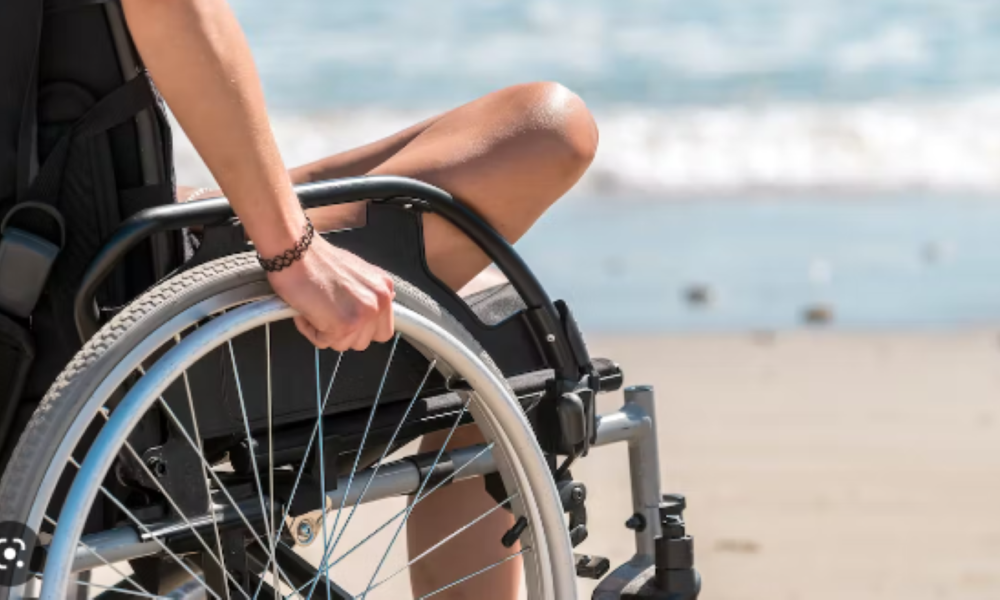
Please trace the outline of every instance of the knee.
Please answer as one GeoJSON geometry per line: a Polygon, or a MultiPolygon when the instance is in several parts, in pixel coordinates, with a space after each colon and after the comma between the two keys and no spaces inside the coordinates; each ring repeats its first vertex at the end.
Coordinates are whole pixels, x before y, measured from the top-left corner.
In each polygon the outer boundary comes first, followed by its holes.
{"type": "Polygon", "coordinates": [[[561,170],[575,178],[579,178],[592,162],[597,151],[599,135],[597,126],[592,114],[580,97],[562,85],[554,82],[537,82],[514,86],[506,90],[511,96],[511,102],[517,108],[518,130],[530,141],[538,145],[547,160],[557,162],[561,170]]]}

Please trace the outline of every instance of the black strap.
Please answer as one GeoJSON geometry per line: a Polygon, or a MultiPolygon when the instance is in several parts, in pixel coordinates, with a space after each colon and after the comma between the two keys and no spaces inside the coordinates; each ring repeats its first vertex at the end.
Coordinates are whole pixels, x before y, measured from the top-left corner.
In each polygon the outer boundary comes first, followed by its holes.
{"type": "MultiPolygon", "coordinates": [[[[17,171],[15,176],[17,197],[21,198],[27,189],[31,174],[34,134],[37,64],[43,14],[43,0],[3,0],[0,5],[0,80],[0,115],[21,114],[21,120],[0,119],[0,151],[16,149],[16,154],[7,158],[12,159],[17,171]]],[[[0,167],[6,166],[0,161],[0,167]]]]}
{"type": "Polygon", "coordinates": [[[146,73],[142,73],[103,98],[75,123],[53,148],[25,197],[32,200],[51,202],[57,197],[66,160],[73,141],[105,131],[130,119],[138,112],[152,105],[155,101],[155,96],[146,73]]]}
{"type": "Polygon", "coordinates": [[[114,0],[45,0],[45,12],[49,13],[86,6],[104,4],[114,0]]]}

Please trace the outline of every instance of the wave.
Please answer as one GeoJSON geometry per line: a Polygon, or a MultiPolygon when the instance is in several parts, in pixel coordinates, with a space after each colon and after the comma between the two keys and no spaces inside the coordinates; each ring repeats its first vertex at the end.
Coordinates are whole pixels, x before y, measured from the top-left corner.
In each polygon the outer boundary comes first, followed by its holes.
{"type": "Polygon", "coordinates": [[[807,0],[617,0],[491,0],[479,2],[442,2],[438,0],[381,0],[377,2],[286,2],[276,11],[273,0],[242,0],[232,3],[246,29],[273,106],[298,109],[344,105],[391,104],[401,107],[448,105],[515,82],[551,78],[586,93],[588,101],[609,106],[622,102],[650,105],[737,102],[752,98],[855,101],[901,94],[980,91],[1000,80],[1000,38],[996,34],[1000,3],[977,0],[807,0]]]}
{"type": "MultiPolygon", "coordinates": [[[[782,103],[661,109],[617,107],[596,112],[602,138],[598,157],[576,190],[580,194],[664,198],[756,194],[785,195],[825,193],[856,194],[916,191],[973,194],[1000,194],[1000,91],[952,101],[884,101],[831,105],[782,103]]],[[[275,116],[273,125],[287,164],[298,164],[377,139],[430,116],[434,111],[377,110],[346,110],[319,114],[275,116]]],[[[177,144],[179,181],[206,186],[211,178],[186,139],[177,144]]]]}

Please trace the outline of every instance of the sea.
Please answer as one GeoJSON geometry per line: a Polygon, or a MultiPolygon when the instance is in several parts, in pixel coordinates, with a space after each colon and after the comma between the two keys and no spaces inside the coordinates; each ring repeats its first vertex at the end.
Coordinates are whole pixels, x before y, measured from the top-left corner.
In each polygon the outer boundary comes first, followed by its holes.
{"type": "MultiPolygon", "coordinates": [[[[569,300],[586,330],[612,332],[764,331],[803,328],[908,330],[1000,326],[1000,2],[982,0],[360,0],[232,0],[255,55],[283,155],[290,165],[370,141],[505,85],[554,79],[578,93],[592,109],[600,127],[601,145],[591,172],[516,245],[553,295],[569,300]]],[[[178,145],[179,180],[202,185],[211,177],[183,138],[178,145]]]]}

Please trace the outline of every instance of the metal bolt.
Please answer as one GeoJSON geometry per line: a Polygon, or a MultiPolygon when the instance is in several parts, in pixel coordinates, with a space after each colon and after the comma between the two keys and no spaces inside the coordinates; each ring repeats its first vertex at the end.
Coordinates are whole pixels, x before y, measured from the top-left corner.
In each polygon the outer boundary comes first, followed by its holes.
{"type": "Polygon", "coordinates": [[[311,524],[307,521],[303,521],[299,523],[296,533],[298,542],[301,544],[310,544],[313,540],[315,536],[315,533],[311,524]]]}
{"type": "Polygon", "coordinates": [[[152,474],[158,478],[163,478],[166,474],[166,463],[161,460],[159,456],[149,456],[146,461],[147,466],[152,474]]]}
{"type": "Polygon", "coordinates": [[[646,519],[641,513],[634,513],[625,523],[626,528],[638,532],[643,532],[646,528],[646,519]]]}
{"type": "Polygon", "coordinates": [[[546,337],[546,341],[550,343],[551,343],[555,342],[556,338],[554,334],[548,334],[546,337]]]}
{"type": "Polygon", "coordinates": [[[578,503],[582,502],[585,498],[585,490],[580,486],[576,486],[572,491],[572,498],[574,502],[578,503]]]}

